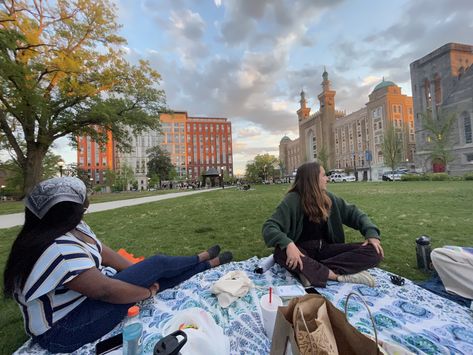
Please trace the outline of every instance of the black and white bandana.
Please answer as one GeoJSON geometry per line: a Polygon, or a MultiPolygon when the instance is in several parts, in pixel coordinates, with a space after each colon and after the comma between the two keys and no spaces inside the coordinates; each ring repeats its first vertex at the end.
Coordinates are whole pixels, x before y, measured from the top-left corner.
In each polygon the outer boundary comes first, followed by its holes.
{"type": "Polygon", "coordinates": [[[40,219],[44,217],[51,207],[52,207],[58,203],[67,201],[82,204],[84,203],[87,196],[87,190],[83,181],[75,177],[58,177],[43,181],[36,185],[29,195],[24,200],[26,207],[40,219]]]}

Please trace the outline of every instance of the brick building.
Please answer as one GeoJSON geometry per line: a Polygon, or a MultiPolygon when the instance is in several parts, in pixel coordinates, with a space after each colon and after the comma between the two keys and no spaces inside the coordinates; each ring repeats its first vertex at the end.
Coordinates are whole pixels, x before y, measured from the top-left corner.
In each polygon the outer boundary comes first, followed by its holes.
{"type": "Polygon", "coordinates": [[[176,111],[172,113],[160,113],[161,131],[145,131],[141,135],[132,137],[132,145],[133,149],[131,153],[116,152],[116,162],[115,167],[119,171],[125,164],[133,169],[135,178],[138,184],[138,189],[148,189],[147,170],[147,157],[146,150],[158,144],[169,152],[172,164],[175,166],[178,179],[183,180],[199,180],[202,174],[210,168],[227,171],[231,176],[233,174],[232,136],[231,123],[227,118],[195,117],[189,117],[186,111],[176,111]]]}
{"type": "MultiPolygon", "coordinates": [[[[113,138],[110,132],[107,133],[108,139],[107,143],[103,145],[93,141],[89,136],[78,137],[77,162],[77,167],[86,171],[92,184],[103,184],[105,181],[105,177],[104,172],[107,170],[115,170],[115,154],[113,138]]],[[[97,127],[97,130],[102,129],[97,127]]]]}
{"type": "Polygon", "coordinates": [[[280,158],[285,169],[285,174],[291,175],[298,166],[305,162],[319,160],[325,155],[326,169],[352,169],[359,180],[380,179],[383,173],[387,168],[384,164],[381,147],[385,130],[388,124],[393,124],[404,145],[403,165],[412,165],[415,150],[414,119],[412,104],[412,98],[402,94],[400,88],[392,82],[384,80],[374,87],[366,106],[348,115],[343,111],[335,108],[335,101],[336,91],[331,89],[327,71],[323,72],[322,91],[318,96],[320,108],[312,115],[308,106],[304,91],[301,92],[300,108],[297,112],[299,127],[299,136],[295,141],[283,136],[279,146],[280,158]]]}

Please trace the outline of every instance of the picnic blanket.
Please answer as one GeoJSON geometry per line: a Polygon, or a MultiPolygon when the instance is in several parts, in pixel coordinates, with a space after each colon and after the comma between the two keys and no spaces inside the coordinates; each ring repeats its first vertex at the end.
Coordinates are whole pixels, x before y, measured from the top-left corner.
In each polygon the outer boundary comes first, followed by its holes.
{"type": "MultiPolygon", "coordinates": [[[[263,274],[255,274],[253,270],[260,260],[254,257],[245,261],[230,263],[194,276],[177,287],[159,293],[155,298],[142,304],[142,317],[144,325],[144,354],[151,354],[155,343],[166,334],[162,334],[163,326],[177,311],[193,307],[203,308],[212,315],[216,322],[230,339],[231,354],[269,354],[271,342],[264,333],[259,304],[259,298],[267,292],[269,286],[294,284],[298,282],[291,274],[278,265],[274,265],[270,270],[263,274]],[[210,291],[211,286],[223,275],[232,270],[244,270],[257,287],[225,309],[219,306],[217,298],[210,291]]],[[[418,354],[473,354],[473,312],[467,308],[445,299],[419,287],[407,279],[404,286],[395,286],[390,282],[388,273],[380,269],[373,269],[369,272],[376,277],[378,285],[375,289],[360,285],[330,282],[327,288],[316,289],[331,301],[334,305],[343,310],[346,295],[352,291],[358,292],[369,305],[378,329],[378,336],[382,339],[397,343],[418,354]]],[[[362,303],[353,298],[349,304],[348,311],[350,322],[363,332],[373,335],[371,321],[362,303]]],[[[14,354],[48,354],[38,346],[28,341],[14,354]]],[[[94,354],[94,344],[87,344],[72,354],[94,354]]],[[[121,323],[103,339],[121,332],[121,323]]]]}

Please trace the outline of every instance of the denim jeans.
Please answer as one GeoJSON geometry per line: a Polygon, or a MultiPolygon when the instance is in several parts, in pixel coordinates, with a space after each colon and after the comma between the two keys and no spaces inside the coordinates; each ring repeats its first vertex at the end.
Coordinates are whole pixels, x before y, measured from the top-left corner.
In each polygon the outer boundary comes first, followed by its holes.
{"type": "MultiPolygon", "coordinates": [[[[54,353],[61,352],[71,352],[88,343],[95,341],[113,329],[126,316],[128,308],[134,304],[113,304],[88,298],[77,307],[64,317],[58,321],[46,332],[33,338],[40,346],[54,353]]],[[[198,256],[177,256],[155,255],[129,267],[113,276],[113,278],[146,288],[150,287],[153,283],[158,282],[160,286],[160,291],[173,287],[196,274],[210,268],[209,261],[199,262],[198,256]]]]}

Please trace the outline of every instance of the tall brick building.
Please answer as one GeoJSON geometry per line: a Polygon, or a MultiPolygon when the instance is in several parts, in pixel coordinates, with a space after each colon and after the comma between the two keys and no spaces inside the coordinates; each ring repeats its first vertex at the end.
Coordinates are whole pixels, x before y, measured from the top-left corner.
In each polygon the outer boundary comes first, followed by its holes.
{"type": "MultiPolygon", "coordinates": [[[[78,137],[77,162],[77,167],[87,172],[89,177],[94,184],[100,184],[104,183],[105,176],[104,173],[107,170],[115,170],[115,153],[113,139],[111,133],[107,133],[108,141],[106,145],[101,145],[95,142],[88,136],[78,137]]],[[[100,128],[96,127],[98,131],[100,128]]]]}
{"type": "Polygon", "coordinates": [[[325,169],[352,169],[359,180],[380,179],[386,169],[382,153],[382,145],[385,129],[388,124],[393,124],[404,145],[403,165],[412,165],[415,150],[414,121],[412,98],[402,94],[400,88],[392,82],[383,80],[375,86],[369,97],[366,106],[348,115],[343,111],[335,108],[335,101],[336,91],[331,89],[327,71],[323,72],[322,91],[318,96],[320,108],[312,115],[308,106],[304,91],[301,92],[300,108],[297,112],[299,127],[299,136],[295,141],[284,136],[279,145],[280,159],[283,163],[286,174],[292,174],[295,169],[304,162],[319,160],[324,154],[327,162],[325,169]]]}
{"type": "Polygon", "coordinates": [[[186,111],[177,111],[172,113],[160,113],[161,131],[148,131],[136,136],[132,136],[132,152],[128,153],[118,152],[114,147],[111,138],[104,152],[100,152],[105,158],[99,156],[95,158],[94,142],[90,142],[90,137],[83,137],[79,140],[84,147],[78,154],[78,165],[84,169],[89,169],[97,184],[103,182],[103,171],[108,168],[118,171],[125,165],[130,167],[138,184],[138,189],[148,189],[147,168],[148,160],[146,150],[158,144],[169,152],[172,164],[176,167],[176,173],[179,179],[196,180],[200,179],[202,174],[210,168],[216,168],[219,172],[223,170],[233,176],[232,133],[231,122],[226,118],[198,117],[189,117],[186,111]],[[86,149],[86,156],[82,152],[86,149]],[[95,176],[101,177],[95,180],[95,176]],[[89,154],[89,145],[91,149],[89,154]]]}

